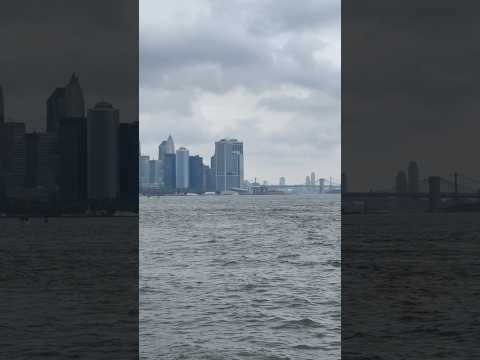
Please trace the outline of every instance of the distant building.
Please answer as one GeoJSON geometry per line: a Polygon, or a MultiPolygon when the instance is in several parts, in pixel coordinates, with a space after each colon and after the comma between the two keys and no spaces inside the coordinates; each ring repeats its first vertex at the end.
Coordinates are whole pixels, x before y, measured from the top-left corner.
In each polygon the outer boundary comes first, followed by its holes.
{"type": "Polygon", "coordinates": [[[182,191],[187,191],[189,188],[189,151],[184,147],[180,147],[176,152],[176,189],[182,191]]]}
{"type": "Polygon", "coordinates": [[[175,154],[175,145],[173,139],[171,135],[169,135],[168,139],[161,142],[158,149],[158,160],[163,160],[165,154],[175,154]]]}
{"type": "Polygon", "coordinates": [[[139,162],[139,170],[140,186],[143,186],[149,183],[150,177],[150,167],[149,165],[150,157],[146,155],[140,155],[139,162]]]}
{"type": "Polygon", "coordinates": [[[60,120],[58,136],[59,169],[58,173],[59,195],[62,206],[66,207],[77,206],[86,202],[87,198],[87,124],[87,119],[83,117],[79,118],[64,118],[60,120]]]}
{"type": "Polygon", "coordinates": [[[189,157],[189,185],[190,191],[196,193],[200,194],[205,192],[205,186],[204,171],[203,158],[197,155],[189,157]]]}
{"type": "Polygon", "coordinates": [[[281,186],[285,186],[286,185],[286,181],[285,177],[280,177],[279,181],[279,185],[281,186]]]}
{"type": "Polygon", "coordinates": [[[81,118],[85,116],[85,106],[83,92],[80,86],[78,77],[74,74],[71,77],[69,82],[66,87],[60,87],[56,88],[47,101],[47,132],[54,132],[58,131],[61,119],[66,118],[81,118]]]}
{"type": "Polygon", "coordinates": [[[305,185],[310,186],[311,182],[311,180],[310,176],[306,176],[305,183],[305,185]]]}
{"type": "Polygon", "coordinates": [[[149,160],[148,163],[148,172],[147,183],[150,184],[156,184],[158,185],[163,184],[163,175],[162,160],[149,160]]]}
{"type": "Polygon", "coordinates": [[[162,161],[163,169],[163,183],[167,191],[171,192],[175,191],[176,187],[176,154],[166,153],[162,161]]]}
{"type": "Polygon", "coordinates": [[[419,171],[417,163],[413,161],[412,160],[409,164],[408,169],[408,192],[411,193],[416,193],[420,192],[420,182],[419,171]]]}
{"type": "Polygon", "coordinates": [[[215,192],[216,190],[216,178],[215,169],[210,168],[212,167],[205,166],[204,169],[206,181],[206,187],[205,187],[207,192],[215,192]]]}
{"type": "Polygon", "coordinates": [[[117,197],[118,189],[118,140],[119,118],[119,111],[113,107],[110,103],[102,101],[96,104],[94,108],[88,110],[87,127],[87,179],[88,199],[94,201],[98,204],[107,204],[117,197]]]}
{"type": "Polygon", "coordinates": [[[124,205],[133,210],[138,210],[139,177],[137,172],[139,160],[139,121],[132,123],[121,123],[119,127],[118,175],[119,181],[119,197],[124,205]]]}
{"type": "Polygon", "coordinates": [[[23,187],[25,179],[25,167],[26,163],[25,154],[25,124],[17,122],[6,122],[0,125],[0,187],[2,190],[3,195],[8,196],[9,192],[20,187],[23,187]]]}
{"type": "Polygon", "coordinates": [[[406,193],[408,189],[407,182],[407,176],[404,171],[399,171],[396,176],[395,184],[396,192],[399,193],[406,193]]]}
{"type": "Polygon", "coordinates": [[[243,143],[235,139],[222,139],[215,143],[215,155],[216,189],[218,192],[231,190],[233,188],[240,188],[244,180],[244,166],[243,143]]]}
{"type": "Polygon", "coordinates": [[[53,195],[56,191],[56,178],[58,162],[57,145],[57,135],[52,133],[33,133],[25,134],[25,180],[24,185],[29,188],[42,187],[49,190],[47,191],[53,195]]]}
{"type": "MultiPolygon", "coordinates": [[[[320,178],[319,181],[319,193],[324,193],[325,191],[325,180],[324,178],[320,178]]],[[[346,180],[345,183],[344,182],[343,183],[344,179],[342,175],[342,192],[346,192],[346,188],[345,189],[344,184],[346,185],[346,180]]]]}
{"type": "Polygon", "coordinates": [[[310,179],[310,184],[312,185],[316,185],[316,176],[315,172],[311,172],[310,179]]]}

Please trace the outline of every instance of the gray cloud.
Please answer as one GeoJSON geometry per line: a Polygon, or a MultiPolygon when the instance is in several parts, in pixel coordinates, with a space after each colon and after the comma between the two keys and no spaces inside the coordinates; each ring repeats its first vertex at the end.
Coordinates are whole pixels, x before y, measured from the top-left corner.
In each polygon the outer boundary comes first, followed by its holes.
{"type": "Polygon", "coordinates": [[[246,155],[248,159],[247,176],[261,176],[274,180],[282,173],[303,182],[305,172],[322,171],[327,175],[339,172],[340,116],[340,2],[335,0],[321,1],[220,1],[216,0],[180,1],[166,4],[153,1],[142,1],[140,5],[140,100],[142,148],[154,155],[157,144],[171,132],[177,142],[199,152],[205,157],[211,155],[216,137],[230,136],[239,138],[245,142],[246,155]],[[268,157],[278,163],[268,165],[268,157]],[[322,151],[324,158],[318,156],[317,151],[322,151]]]}

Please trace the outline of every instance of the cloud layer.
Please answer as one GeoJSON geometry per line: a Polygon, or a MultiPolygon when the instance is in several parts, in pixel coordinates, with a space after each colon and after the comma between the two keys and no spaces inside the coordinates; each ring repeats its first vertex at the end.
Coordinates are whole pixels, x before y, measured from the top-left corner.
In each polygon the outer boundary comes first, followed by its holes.
{"type": "Polygon", "coordinates": [[[338,176],[340,167],[340,1],[317,1],[234,1],[206,0],[163,2],[144,0],[140,4],[140,111],[142,151],[155,156],[157,144],[171,133],[178,145],[186,146],[193,152],[204,156],[207,164],[213,152],[213,142],[220,137],[237,137],[245,142],[246,178],[256,177],[277,182],[279,176],[286,176],[288,182],[303,182],[305,174],[315,171],[321,176],[338,176]]]}

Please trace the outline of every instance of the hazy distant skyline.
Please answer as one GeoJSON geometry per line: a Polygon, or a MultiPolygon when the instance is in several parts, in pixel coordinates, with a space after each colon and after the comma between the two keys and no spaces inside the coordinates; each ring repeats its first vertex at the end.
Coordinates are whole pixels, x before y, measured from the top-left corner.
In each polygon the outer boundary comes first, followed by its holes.
{"type": "Polygon", "coordinates": [[[192,154],[200,153],[207,165],[214,150],[214,141],[226,137],[233,137],[245,142],[246,179],[256,177],[276,183],[281,175],[290,183],[304,183],[306,175],[313,171],[320,177],[340,177],[340,53],[340,1],[307,0],[294,2],[285,0],[245,1],[198,0],[192,1],[159,2],[151,0],[141,0],[140,5],[140,137],[143,153],[156,157],[158,144],[172,134],[177,146],[186,146],[192,154]]]}

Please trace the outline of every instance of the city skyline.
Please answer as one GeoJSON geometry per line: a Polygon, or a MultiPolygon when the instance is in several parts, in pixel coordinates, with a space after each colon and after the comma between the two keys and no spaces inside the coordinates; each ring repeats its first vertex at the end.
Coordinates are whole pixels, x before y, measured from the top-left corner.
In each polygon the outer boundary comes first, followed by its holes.
{"type": "Polygon", "coordinates": [[[245,144],[245,178],[257,177],[276,183],[282,175],[291,183],[304,183],[305,175],[314,170],[319,176],[340,178],[340,3],[333,1],[318,2],[308,1],[300,7],[288,1],[236,2],[226,4],[216,1],[182,1],[166,4],[143,0],[140,6],[140,133],[143,154],[156,155],[159,141],[172,133],[177,141],[205,158],[211,155],[213,142],[222,138],[240,138],[245,144]],[[305,16],[311,20],[305,23],[305,16]]]}

